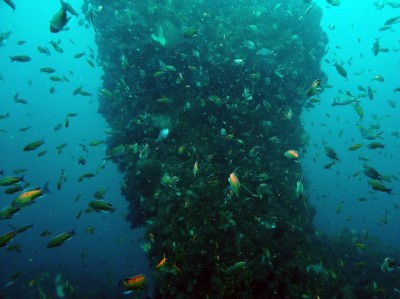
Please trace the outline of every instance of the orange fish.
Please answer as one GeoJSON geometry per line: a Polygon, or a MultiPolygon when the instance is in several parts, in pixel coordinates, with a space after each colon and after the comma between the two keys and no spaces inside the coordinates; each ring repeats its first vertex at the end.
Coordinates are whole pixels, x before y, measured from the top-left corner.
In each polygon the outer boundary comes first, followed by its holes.
{"type": "Polygon", "coordinates": [[[126,291],[125,290],[124,294],[128,294],[134,291],[135,290],[141,290],[145,288],[146,284],[146,277],[142,274],[141,274],[122,280],[122,286],[124,287],[126,291]]]}
{"type": "Polygon", "coordinates": [[[285,152],[284,155],[288,158],[293,160],[297,160],[296,161],[299,159],[299,153],[297,151],[293,150],[289,150],[285,152]]]}
{"type": "Polygon", "coordinates": [[[27,191],[24,192],[17,197],[16,197],[12,203],[12,206],[21,207],[23,207],[31,204],[35,201],[34,200],[40,197],[44,196],[45,193],[51,193],[49,189],[48,188],[48,183],[47,183],[41,188],[37,188],[27,191]]]}
{"type": "Polygon", "coordinates": [[[167,261],[166,256],[165,258],[165,253],[164,256],[156,266],[156,270],[160,270],[166,265],[167,261]]]}
{"type": "Polygon", "coordinates": [[[237,195],[235,196],[239,197],[240,188],[240,184],[238,179],[235,173],[233,171],[230,175],[229,179],[228,177],[229,184],[230,182],[231,189],[234,195],[237,195]]]}

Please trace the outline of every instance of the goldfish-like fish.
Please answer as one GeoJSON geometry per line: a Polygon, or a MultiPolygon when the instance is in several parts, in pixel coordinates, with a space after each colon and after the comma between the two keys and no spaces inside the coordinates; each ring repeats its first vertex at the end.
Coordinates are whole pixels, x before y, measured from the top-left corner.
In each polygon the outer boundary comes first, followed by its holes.
{"type": "Polygon", "coordinates": [[[296,162],[299,158],[299,153],[297,151],[293,150],[289,150],[284,153],[285,157],[290,158],[288,159],[296,160],[296,162]]]}
{"type": "Polygon", "coordinates": [[[240,191],[240,184],[238,179],[235,173],[233,171],[228,179],[228,180],[230,184],[232,192],[235,196],[239,197],[240,191]]]}
{"type": "Polygon", "coordinates": [[[12,206],[17,207],[23,207],[29,205],[33,203],[35,199],[42,197],[46,193],[51,193],[51,192],[48,187],[48,183],[47,183],[42,187],[41,187],[26,191],[21,194],[13,200],[12,205],[12,206]]]}
{"type": "Polygon", "coordinates": [[[122,283],[121,283],[125,290],[124,294],[128,294],[136,290],[141,290],[145,288],[146,284],[147,283],[146,278],[143,274],[139,274],[139,275],[134,276],[123,280],[122,283]]]}
{"type": "Polygon", "coordinates": [[[57,33],[63,30],[64,26],[66,25],[70,18],[69,19],[66,12],[70,13],[75,16],[78,16],[78,13],[73,9],[71,5],[67,3],[62,0],[60,0],[61,6],[60,10],[56,12],[53,16],[52,20],[50,22],[50,31],[53,33],[57,33]]]}

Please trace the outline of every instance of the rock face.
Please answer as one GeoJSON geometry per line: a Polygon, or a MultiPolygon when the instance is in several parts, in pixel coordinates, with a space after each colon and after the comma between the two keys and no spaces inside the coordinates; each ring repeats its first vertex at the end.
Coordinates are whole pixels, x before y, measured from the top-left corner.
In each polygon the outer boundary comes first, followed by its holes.
{"type": "Polygon", "coordinates": [[[307,99],[307,89],[317,79],[324,79],[320,65],[327,39],[320,27],[321,9],[299,1],[209,1],[109,1],[91,0],[90,16],[96,29],[96,37],[99,48],[99,62],[104,71],[99,110],[107,120],[112,130],[108,140],[109,156],[126,176],[121,190],[130,206],[128,218],[133,227],[145,225],[147,233],[145,248],[155,269],[156,292],[165,298],[299,298],[317,293],[318,285],[306,270],[310,261],[313,209],[309,204],[306,193],[299,197],[295,189],[301,179],[301,155],[307,140],[299,117],[307,99]],[[289,158],[284,154],[290,150],[300,153],[298,159],[289,158]],[[167,261],[156,268],[164,253],[167,261]]]}

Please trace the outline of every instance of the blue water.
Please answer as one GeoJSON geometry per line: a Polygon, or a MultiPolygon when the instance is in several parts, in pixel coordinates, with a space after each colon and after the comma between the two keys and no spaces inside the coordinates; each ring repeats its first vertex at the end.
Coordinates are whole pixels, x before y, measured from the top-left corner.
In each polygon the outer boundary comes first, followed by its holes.
{"type": "Polygon", "coordinates": [[[392,91],[400,85],[397,74],[400,61],[398,56],[399,44],[397,33],[400,25],[396,24],[389,31],[379,31],[387,19],[399,15],[399,10],[387,6],[379,11],[373,5],[373,1],[343,1],[341,6],[333,7],[322,1],[317,1],[324,9],[324,16],[321,25],[329,35],[329,45],[325,58],[331,61],[343,62],[348,74],[347,80],[340,76],[332,65],[324,61],[320,62],[322,69],[328,76],[328,84],[333,87],[325,90],[320,96],[322,103],[315,108],[303,114],[304,124],[310,138],[310,146],[303,162],[305,176],[309,179],[310,185],[308,189],[312,202],[317,207],[316,225],[322,231],[336,236],[344,227],[360,232],[369,231],[370,235],[379,237],[388,244],[399,246],[400,242],[398,236],[400,232],[399,211],[392,204],[399,204],[399,169],[400,161],[398,153],[399,139],[391,134],[399,131],[399,94],[392,91]],[[348,151],[348,147],[355,143],[367,143],[371,141],[364,140],[356,126],[359,117],[351,106],[330,106],[332,99],[338,95],[338,91],[350,91],[354,96],[363,93],[356,88],[360,85],[365,87],[370,86],[374,91],[374,98],[371,102],[367,97],[360,100],[365,114],[361,125],[367,128],[372,124],[378,124],[383,132],[381,142],[385,144],[385,148],[376,151],[363,147],[356,151],[348,151]],[[367,178],[362,172],[363,161],[359,160],[359,156],[371,159],[366,163],[377,169],[381,174],[394,176],[391,183],[384,183],[393,190],[391,195],[380,193],[372,190],[367,184],[367,178]],[[334,149],[342,161],[329,170],[323,169],[324,165],[331,161],[324,154],[323,140],[334,149]],[[391,49],[388,53],[373,54],[372,44],[379,37],[380,46],[391,49]],[[371,81],[374,75],[384,76],[385,82],[371,81]],[[388,221],[385,225],[381,220],[386,208],[388,213],[388,221]],[[338,215],[336,207],[340,201],[344,201],[342,210],[338,215]],[[388,100],[394,100],[398,106],[394,109],[388,104],[388,100]],[[368,202],[357,202],[360,197],[368,198],[368,202]],[[335,24],[335,30],[329,30],[329,24],[335,24]],[[357,177],[351,177],[357,171],[362,171],[357,177]],[[371,115],[378,115],[377,121],[371,115]],[[351,58],[351,66],[347,63],[351,58]],[[359,75],[354,74],[365,70],[359,75]]]}
{"type": "MultiPolygon", "coordinates": [[[[2,250],[0,257],[0,284],[4,286],[15,272],[23,271],[22,290],[28,291],[27,282],[36,279],[44,272],[49,272],[52,278],[59,272],[78,288],[105,289],[110,294],[121,294],[117,280],[140,273],[147,273],[147,262],[142,249],[142,229],[131,230],[125,217],[127,205],[120,193],[121,175],[110,162],[94,178],[78,182],[79,176],[86,172],[94,172],[102,166],[106,145],[91,147],[88,143],[93,140],[106,140],[107,123],[97,112],[97,93],[101,85],[102,70],[97,67],[93,68],[86,62],[87,56],[76,60],[73,55],[80,52],[97,55],[93,29],[78,26],[78,20],[74,18],[69,23],[70,30],[56,34],[49,33],[49,20],[59,8],[59,1],[18,1],[14,14],[4,3],[0,2],[0,32],[12,31],[11,36],[0,49],[0,70],[3,80],[0,84],[0,114],[10,113],[10,117],[0,121],[0,168],[8,177],[17,168],[27,168],[25,179],[33,187],[42,186],[49,181],[54,194],[48,194],[10,219],[0,221],[0,234],[11,230],[10,225],[19,227],[33,223],[33,229],[17,235],[10,244],[20,244],[21,253],[2,250]],[[117,209],[114,214],[82,213],[81,218],[75,219],[78,212],[86,209],[95,191],[101,186],[109,187],[105,198],[117,209]],[[74,238],[58,248],[47,249],[46,245],[52,236],[73,229],[77,230],[74,238]],[[25,152],[21,149],[28,143],[42,138],[46,142],[39,150],[49,150],[45,156],[36,158],[37,151],[25,152]],[[39,69],[47,66],[55,68],[59,77],[66,76],[70,82],[51,82],[48,74],[41,73],[39,69]],[[54,125],[63,123],[68,112],[76,112],[80,115],[70,119],[70,127],[54,131],[54,125]],[[10,62],[9,55],[28,54],[33,60],[27,63],[10,62]],[[79,86],[92,93],[93,97],[73,96],[72,92],[79,86]],[[55,52],[48,42],[60,39],[64,54],[55,52]],[[68,179],[57,192],[56,184],[63,168],[68,179]],[[13,97],[17,93],[28,101],[27,105],[15,103],[13,97]],[[47,56],[36,51],[39,45],[50,49],[51,55],[47,56]],[[69,143],[61,154],[57,154],[55,147],[62,143],[69,143]],[[76,281],[73,273],[87,276],[87,281],[76,281]],[[87,165],[78,165],[79,156],[87,157],[87,165]],[[40,237],[40,233],[46,230],[53,232],[49,237],[40,237]],[[96,228],[92,235],[84,232],[88,226],[96,228]],[[19,128],[32,126],[27,132],[20,132],[19,128]],[[80,144],[87,145],[89,152],[84,152],[80,144]],[[57,90],[53,95],[48,91],[52,86],[57,90]],[[25,45],[17,45],[18,40],[26,40],[25,45]],[[79,202],[74,200],[80,194],[79,202]],[[81,257],[87,251],[87,257],[81,257]]],[[[394,191],[389,195],[372,191],[362,170],[363,161],[359,160],[360,156],[370,158],[368,163],[383,174],[399,177],[399,139],[390,134],[399,130],[399,94],[392,91],[400,85],[398,79],[399,57],[398,24],[393,25],[393,31],[377,31],[388,18],[397,16],[400,10],[387,7],[378,11],[371,1],[344,1],[340,7],[333,7],[320,0],[315,2],[324,9],[324,17],[320,25],[327,31],[330,40],[325,58],[331,62],[322,61],[321,66],[328,79],[323,85],[332,85],[319,96],[322,102],[302,115],[310,146],[301,161],[310,199],[317,209],[315,221],[318,231],[336,236],[345,228],[361,232],[368,231],[370,236],[376,236],[388,244],[400,246],[400,215],[394,204],[398,204],[400,185],[397,179],[385,184],[394,191]],[[374,89],[374,100],[362,99],[364,114],[363,125],[379,124],[385,148],[375,151],[363,147],[357,151],[349,152],[348,147],[354,143],[366,143],[356,127],[358,116],[351,106],[331,107],[331,100],[341,91],[347,90],[356,95],[360,93],[356,88],[360,85],[374,89]],[[335,149],[342,161],[328,170],[322,168],[329,161],[324,152],[323,141],[335,149]],[[391,51],[374,56],[371,47],[375,38],[380,38],[381,47],[388,47],[391,51]],[[332,65],[335,60],[343,63],[349,74],[347,80],[340,76],[332,65]],[[379,74],[385,78],[385,82],[371,81],[372,77],[379,74]],[[389,218],[386,225],[381,219],[387,209],[389,218]],[[392,109],[387,100],[394,100],[398,105],[392,109]],[[337,213],[337,204],[343,201],[343,209],[337,213]],[[367,197],[367,202],[357,202],[358,197],[367,197]],[[335,30],[329,30],[329,24],[335,24],[335,30]],[[378,120],[372,119],[371,114],[378,115],[378,120]],[[356,177],[351,176],[358,171],[362,172],[356,177]],[[353,74],[364,70],[361,75],[353,74]]],[[[1,207],[9,204],[15,196],[1,194],[1,207]]],[[[16,293],[21,286],[17,279],[10,287],[16,293]]],[[[80,1],[70,2],[78,11],[80,1]]]]}
{"type": "MultiPolygon", "coordinates": [[[[89,56],[75,59],[74,55],[80,52],[91,53],[89,46],[96,52],[93,30],[78,26],[76,18],[69,22],[70,30],[55,35],[49,32],[49,21],[60,6],[59,2],[46,0],[38,2],[19,2],[14,14],[2,1],[0,15],[0,32],[12,31],[11,36],[0,49],[0,73],[3,77],[0,87],[1,103],[0,114],[10,113],[10,117],[0,122],[0,155],[1,159],[0,168],[8,176],[12,176],[15,169],[27,168],[25,179],[33,187],[39,187],[50,181],[49,186],[53,193],[40,198],[32,205],[22,209],[19,214],[8,220],[0,221],[0,234],[11,230],[10,224],[19,227],[33,223],[33,228],[25,233],[18,234],[10,244],[20,244],[21,254],[3,249],[0,256],[0,263],[3,267],[0,273],[0,289],[8,282],[12,274],[21,271],[24,288],[28,289],[27,282],[38,278],[41,272],[50,272],[52,277],[57,273],[69,273],[69,283],[89,290],[96,288],[114,290],[116,294],[122,294],[118,280],[140,273],[146,273],[147,265],[142,248],[142,229],[131,230],[125,219],[127,205],[120,193],[120,184],[122,177],[113,163],[108,163],[94,178],[78,182],[78,177],[87,172],[96,173],[106,155],[104,143],[96,147],[88,146],[91,140],[106,140],[107,124],[97,112],[97,93],[101,85],[101,69],[91,67],[86,61],[89,56]],[[108,188],[105,199],[117,209],[113,214],[84,213],[90,200],[94,200],[93,194],[101,185],[108,188]],[[74,228],[77,234],[62,246],[52,249],[45,248],[51,237],[74,228]],[[54,75],[68,78],[70,82],[54,82],[49,80],[50,75],[40,72],[41,67],[51,67],[57,70],[54,75]],[[45,144],[36,151],[25,152],[21,149],[28,143],[44,138],[45,144]],[[25,63],[11,62],[8,56],[24,54],[32,56],[32,61],[25,63]],[[73,96],[73,91],[79,86],[91,93],[93,97],[73,96]],[[60,39],[64,54],[57,53],[48,42],[60,39]],[[64,168],[67,179],[59,192],[55,186],[64,168]],[[70,119],[68,128],[64,128],[66,113],[75,112],[78,116],[70,119]],[[52,52],[47,56],[36,51],[38,45],[45,46],[52,52]],[[26,105],[15,103],[13,98],[18,91],[19,97],[29,101],[26,105]],[[56,152],[56,145],[68,143],[60,155],[56,152]],[[86,158],[86,165],[77,165],[80,155],[86,158]],[[53,232],[49,237],[39,237],[44,230],[53,232]],[[42,150],[48,150],[47,154],[39,158],[35,155],[42,150]],[[84,232],[88,226],[95,228],[94,234],[84,232]],[[27,132],[19,132],[20,127],[32,126],[27,132]],[[64,126],[58,131],[52,130],[60,122],[64,126]],[[25,45],[17,45],[18,40],[26,40],[25,45]],[[53,95],[48,91],[53,85],[56,90],[53,95]],[[86,145],[89,152],[84,152],[80,144],[86,145]],[[74,279],[73,273],[79,273],[80,280],[74,279]],[[76,220],[77,213],[82,210],[82,216],[76,220]],[[87,258],[80,255],[87,250],[87,258]],[[74,200],[80,194],[79,202],[74,200]],[[85,276],[86,282],[79,282],[85,276]]],[[[9,204],[17,196],[0,194],[1,208],[9,204]]],[[[74,1],[73,5],[77,10],[81,1],[74,1]]],[[[11,288],[21,288],[17,280],[11,288]]]]}

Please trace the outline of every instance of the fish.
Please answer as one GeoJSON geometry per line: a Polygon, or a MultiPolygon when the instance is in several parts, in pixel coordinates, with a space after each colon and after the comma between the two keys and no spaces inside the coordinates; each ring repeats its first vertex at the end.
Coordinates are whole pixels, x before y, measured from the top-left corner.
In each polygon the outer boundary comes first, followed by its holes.
{"type": "Polygon", "coordinates": [[[377,80],[375,81],[384,82],[385,81],[384,77],[380,75],[375,75],[372,79],[372,81],[377,80]]]}
{"type": "Polygon", "coordinates": [[[385,21],[384,25],[386,26],[395,24],[396,22],[397,24],[400,19],[400,16],[397,16],[395,17],[390,18],[386,21],[385,21]]]}
{"type": "Polygon", "coordinates": [[[96,201],[92,201],[88,204],[90,208],[99,213],[100,212],[104,212],[108,213],[109,212],[113,213],[115,210],[111,203],[109,203],[103,200],[94,200],[96,201]]]}
{"type": "Polygon", "coordinates": [[[198,36],[199,30],[200,29],[196,27],[192,27],[188,29],[184,32],[184,38],[192,38],[198,36]]]}
{"type": "Polygon", "coordinates": [[[17,177],[5,177],[0,179],[0,186],[9,186],[13,185],[22,181],[24,181],[24,174],[23,176],[17,177]]]}
{"type": "Polygon", "coordinates": [[[329,146],[324,146],[324,148],[326,156],[335,161],[339,162],[341,161],[338,156],[336,152],[329,146]]]}
{"type": "Polygon", "coordinates": [[[84,180],[82,179],[87,179],[91,178],[95,176],[95,174],[91,173],[85,173],[83,174],[79,177],[78,182],[80,182],[84,180]]]}
{"type": "Polygon", "coordinates": [[[18,184],[15,184],[5,190],[4,191],[5,194],[13,194],[15,193],[23,190],[23,187],[22,186],[18,184]]]}
{"type": "Polygon", "coordinates": [[[344,65],[338,64],[337,61],[334,65],[334,66],[339,74],[340,75],[345,78],[347,78],[347,74],[348,76],[346,69],[342,66],[344,65]]]}
{"type": "Polygon", "coordinates": [[[40,53],[47,55],[50,55],[50,52],[48,48],[46,47],[38,46],[37,49],[40,53]]]}
{"type": "Polygon", "coordinates": [[[169,134],[169,130],[170,129],[166,128],[161,130],[157,139],[156,142],[160,142],[167,138],[169,134]]]}
{"type": "Polygon", "coordinates": [[[90,66],[93,68],[95,68],[95,66],[94,62],[89,59],[87,59],[87,62],[89,65],[90,66]]]}
{"type": "Polygon", "coordinates": [[[40,69],[41,72],[50,73],[54,73],[55,71],[56,70],[50,67],[44,67],[40,69]]]}
{"type": "Polygon", "coordinates": [[[19,207],[7,206],[0,210],[0,220],[9,219],[14,215],[18,213],[20,209],[19,207]]]}
{"type": "Polygon", "coordinates": [[[39,147],[45,143],[45,142],[43,139],[41,140],[34,141],[26,145],[23,149],[23,151],[31,151],[35,150],[39,147]]]}
{"type": "Polygon", "coordinates": [[[16,236],[17,232],[18,231],[15,230],[11,231],[7,233],[0,236],[0,247],[2,247],[6,246],[8,242],[9,242],[16,236]]]}
{"type": "Polygon", "coordinates": [[[79,90],[78,94],[79,94],[83,96],[87,96],[91,97],[92,95],[93,94],[82,89],[80,90],[79,90]]]}
{"type": "Polygon", "coordinates": [[[156,270],[160,270],[166,265],[167,261],[166,256],[165,258],[165,253],[164,256],[159,262],[156,266],[156,270]]]}
{"type": "Polygon", "coordinates": [[[21,253],[20,246],[20,244],[15,244],[11,246],[7,246],[6,251],[15,251],[19,253],[21,253]]]}
{"type": "Polygon", "coordinates": [[[82,213],[82,209],[81,209],[76,216],[76,219],[79,219],[80,218],[82,213]]]}
{"type": "Polygon", "coordinates": [[[74,58],[78,59],[86,55],[85,52],[80,52],[82,53],[78,53],[74,55],[74,58]]]}
{"type": "Polygon", "coordinates": [[[63,168],[61,171],[61,174],[59,179],[57,183],[57,189],[60,190],[62,186],[63,182],[65,182],[67,180],[65,175],[65,171],[63,168]]]}
{"type": "Polygon", "coordinates": [[[310,97],[316,95],[319,89],[319,84],[320,86],[321,81],[322,80],[318,79],[314,81],[311,85],[307,92],[307,96],[310,97]]]}
{"type": "Polygon", "coordinates": [[[59,45],[60,41],[58,42],[56,42],[52,40],[51,42],[50,40],[50,43],[57,52],[61,53],[65,52],[63,50],[59,45]]]}
{"type": "Polygon", "coordinates": [[[92,140],[94,141],[90,141],[89,145],[94,147],[99,145],[103,143],[105,141],[101,140],[92,140]]]}
{"type": "Polygon", "coordinates": [[[369,88],[368,86],[367,91],[367,95],[370,100],[373,100],[374,96],[373,92],[370,86],[369,88]]]}
{"type": "Polygon", "coordinates": [[[9,56],[9,57],[11,61],[12,62],[16,61],[17,62],[22,62],[22,63],[31,61],[31,57],[27,55],[17,55],[13,56],[9,56]]]}
{"type": "Polygon", "coordinates": [[[247,266],[247,262],[245,261],[240,261],[238,262],[237,262],[226,269],[226,272],[230,272],[245,268],[247,266]]]}
{"type": "Polygon", "coordinates": [[[61,6],[61,7],[53,16],[51,21],[50,22],[50,32],[55,33],[57,33],[63,30],[65,25],[66,25],[70,18],[68,18],[67,12],[72,14],[74,16],[78,16],[78,13],[73,9],[71,5],[66,2],[62,0],[60,0],[61,6]]]}
{"type": "Polygon", "coordinates": [[[101,88],[103,89],[100,89],[99,94],[106,98],[110,99],[114,98],[113,97],[112,93],[105,88],[101,88]]]}
{"type": "Polygon", "coordinates": [[[46,237],[50,235],[52,233],[49,231],[45,231],[47,230],[43,231],[40,235],[42,237],[46,237]]]}
{"type": "Polygon", "coordinates": [[[145,275],[141,274],[128,278],[123,280],[121,283],[122,286],[125,290],[124,294],[128,294],[136,290],[141,290],[145,288],[147,283],[145,275]]]}
{"type": "Polygon", "coordinates": [[[351,145],[348,149],[350,151],[354,151],[358,149],[364,145],[362,144],[355,144],[351,145]]]}
{"type": "Polygon", "coordinates": [[[4,0],[4,1],[9,7],[13,9],[13,13],[15,11],[16,7],[15,3],[11,0],[4,0]]]}
{"type": "Polygon", "coordinates": [[[52,75],[54,76],[50,76],[49,79],[54,82],[63,82],[64,80],[64,79],[58,76],[52,75]]]}
{"type": "Polygon", "coordinates": [[[230,175],[229,179],[228,177],[228,181],[230,184],[231,190],[234,195],[238,197],[239,197],[240,193],[240,183],[235,173],[233,171],[230,175]]]}
{"type": "Polygon", "coordinates": [[[41,157],[45,155],[46,153],[47,155],[47,150],[42,150],[44,151],[40,151],[37,155],[37,157],[41,157]]]}
{"type": "Polygon", "coordinates": [[[70,231],[66,232],[60,234],[55,237],[47,244],[47,248],[52,248],[60,246],[66,241],[72,238],[75,234],[75,230],[70,231]]]}
{"type": "Polygon", "coordinates": [[[27,226],[23,226],[17,229],[17,233],[20,233],[24,232],[29,229],[33,228],[33,225],[25,225],[27,226]]]}
{"type": "Polygon", "coordinates": [[[121,65],[124,70],[128,71],[129,69],[129,64],[127,59],[125,55],[123,54],[122,53],[121,60],[121,65]]]}
{"type": "Polygon", "coordinates": [[[104,198],[106,193],[108,189],[109,188],[105,187],[101,186],[103,187],[99,187],[97,191],[94,193],[94,197],[97,199],[102,199],[104,198]]]}
{"type": "Polygon", "coordinates": [[[57,145],[56,148],[58,154],[61,154],[63,150],[68,144],[69,143],[64,143],[57,145]]]}
{"type": "Polygon", "coordinates": [[[347,95],[338,95],[340,96],[336,96],[332,101],[331,107],[332,106],[339,106],[347,105],[353,103],[359,103],[360,101],[358,100],[359,96],[354,97],[347,95]]]}
{"type": "Polygon", "coordinates": [[[373,54],[376,56],[378,55],[380,51],[380,47],[379,38],[378,38],[374,40],[372,47],[373,54]]]}
{"type": "Polygon", "coordinates": [[[296,186],[295,193],[296,191],[296,197],[299,199],[301,199],[304,191],[304,186],[302,182],[303,181],[297,181],[296,186]]]}
{"type": "Polygon", "coordinates": [[[299,153],[297,151],[293,150],[289,150],[284,153],[285,157],[289,158],[289,159],[297,161],[299,160],[299,153]]]}
{"type": "Polygon", "coordinates": [[[381,182],[384,178],[376,169],[366,164],[364,164],[363,167],[363,173],[370,178],[374,180],[377,180],[381,182]]]}
{"type": "Polygon", "coordinates": [[[27,104],[28,103],[27,100],[20,98],[19,97],[19,92],[17,92],[14,96],[14,101],[17,103],[23,104],[27,104]]]}
{"type": "Polygon", "coordinates": [[[86,163],[86,159],[82,156],[80,156],[78,160],[78,164],[83,165],[87,164],[86,163]]]}
{"type": "Polygon", "coordinates": [[[19,129],[20,132],[24,132],[28,131],[31,127],[32,126],[25,126],[27,127],[23,127],[19,129]]]}
{"type": "Polygon", "coordinates": [[[324,169],[331,169],[333,165],[334,166],[336,163],[336,161],[333,161],[329,163],[325,165],[324,164],[324,169]]]}
{"type": "Polygon", "coordinates": [[[385,145],[381,143],[376,141],[373,141],[371,142],[366,146],[370,149],[375,149],[384,148],[385,146],[385,145]]]}
{"type": "Polygon", "coordinates": [[[373,190],[378,191],[383,193],[387,193],[390,194],[392,190],[393,189],[386,188],[383,184],[376,180],[367,180],[368,184],[370,185],[373,190]]]}
{"type": "Polygon", "coordinates": [[[331,4],[333,6],[340,6],[341,3],[340,0],[327,0],[327,3],[331,4]]]}
{"type": "Polygon", "coordinates": [[[16,169],[12,172],[15,174],[21,174],[27,172],[27,169],[25,168],[20,168],[16,169]]]}
{"type": "Polygon", "coordinates": [[[12,205],[14,207],[24,207],[31,204],[38,198],[42,197],[47,193],[52,193],[48,187],[49,182],[48,184],[47,182],[43,187],[35,188],[24,192],[18,196],[13,200],[12,205]]]}
{"type": "Polygon", "coordinates": [[[86,234],[87,233],[93,234],[95,230],[95,228],[93,227],[88,226],[85,230],[86,234]]]}
{"type": "Polygon", "coordinates": [[[199,169],[198,162],[196,159],[196,163],[195,161],[193,168],[193,173],[194,177],[197,177],[199,172],[199,169]]]}
{"type": "Polygon", "coordinates": [[[364,112],[362,107],[359,103],[355,103],[354,102],[353,107],[360,118],[361,121],[364,115],[364,112]]]}

